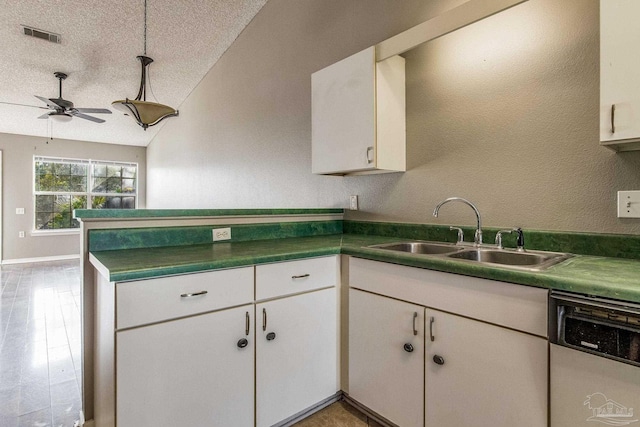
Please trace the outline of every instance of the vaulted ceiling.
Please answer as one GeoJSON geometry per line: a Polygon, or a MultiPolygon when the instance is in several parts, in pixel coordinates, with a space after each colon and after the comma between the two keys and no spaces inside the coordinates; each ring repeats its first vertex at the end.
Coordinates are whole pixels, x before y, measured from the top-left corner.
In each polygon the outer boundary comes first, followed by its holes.
{"type": "MultiPolygon", "coordinates": [[[[34,94],[53,99],[58,97],[58,82],[53,73],[59,70],[69,75],[63,85],[63,97],[73,102],[76,107],[109,108],[114,114],[98,116],[107,122],[99,124],[76,118],[67,123],[37,118],[48,111],[25,106],[0,104],[0,132],[18,134],[130,145],[146,146],[164,124],[160,124],[144,131],[130,118],[112,108],[111,101],[136,97],[140,80],[140,64],[136,57],[144,52],[144,0],[1,0],[0,8],[0,101],[35,106],[45,106],[34,94]],[[61,44],[25,36],[21,24],[61,35],[61,44]]],[[[147,55],[155,59],[149,70],[153,95],[147,92],[147,99],[179,108],[180,105],[268,0],[147,0],[147,55]]]]}

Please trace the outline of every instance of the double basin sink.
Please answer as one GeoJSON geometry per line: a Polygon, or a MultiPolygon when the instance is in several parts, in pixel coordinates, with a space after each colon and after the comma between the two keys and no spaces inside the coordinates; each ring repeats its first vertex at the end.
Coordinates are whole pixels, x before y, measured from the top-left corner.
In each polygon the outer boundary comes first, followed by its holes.
{"type": "Polygon", "coordinates": [[[541,251],[519,251],[494,247],[476,247],[434,242],[416,241],[414,242],[400,242],[369,246],[369,248],[406,253],[429,257],[447,258],[457,260],[524,270],[541,271],[570,258],[572,254],[541,251]]]}

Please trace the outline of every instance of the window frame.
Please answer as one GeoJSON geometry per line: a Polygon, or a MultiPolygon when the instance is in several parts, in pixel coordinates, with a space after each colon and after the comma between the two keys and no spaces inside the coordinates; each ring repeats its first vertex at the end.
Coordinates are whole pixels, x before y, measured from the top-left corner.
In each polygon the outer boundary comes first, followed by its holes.
{"type": "Polygon", "coordinates": [[[134,197],[134,209],[138,209],[139,197],[139,164],[135,162],[116,161],[110,160],[82,159],[66,157],[61,157],[34,155],[32,165],[32,205],[33,209],[32,226],[31,235],[54,235],[77,234],[81,231],[79,228],[37,229],[37,217],[36,204],[37,196],[46,195],[57,196],[86,197],[86,205],[85,209],[93,209],[93,197],[134,197]],[[36,163],[43,162],[67,164],[86,165],[86,173],[84,177],[86,184],[86,192],[68,191],[36,191],[36,163]],[[110,193],[93,192],[94,179],[93,168],[97,165],[128,167],[135,167],[135,182],[134,191],[130,193],[110,193]]]}

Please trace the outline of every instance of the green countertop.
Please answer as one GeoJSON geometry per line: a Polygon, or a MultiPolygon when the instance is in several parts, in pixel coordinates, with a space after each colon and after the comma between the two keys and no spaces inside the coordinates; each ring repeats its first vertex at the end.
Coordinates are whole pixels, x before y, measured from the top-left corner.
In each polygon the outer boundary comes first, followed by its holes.
{"type": "Polygon", "coordinates": [[[623,259],[579,255],[544,271],[534,272],[485,265],[439,257],[427,257],[366,248],[370,245],[403,240],[397,238],[350,234],[334,234],[336,235],[248,241],[243,242],[104,251],[91,252],[92,260],[101,273],[107,275],[110,281],[124,281],[195,272],[335,254],[345,254],[368,259],[519,284],[566,291],[640,303],[640,261],[623,259]]]}

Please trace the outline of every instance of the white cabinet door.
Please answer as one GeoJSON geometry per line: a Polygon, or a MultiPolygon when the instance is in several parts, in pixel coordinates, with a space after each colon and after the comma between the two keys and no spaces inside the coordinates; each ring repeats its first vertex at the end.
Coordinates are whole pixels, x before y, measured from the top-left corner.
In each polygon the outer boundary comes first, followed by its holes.
{"type": "Polygon", "coordinates": [[[256,406],[258,427],[267,427],[292,416],[332,396],[338,391],[337,368],[337,304],[336,289],[333,288],[256,304],[256,406]]]}
{"type": "Polygon", "coordinates": [[[601,101],[600,122],[600,138],[602,142],[617,140],[640,139],[640,72],[640,51],[638,47],[640,43],[640,2],[636,0],[600,0],[600,54],[601,58],[600,67],[600,77],[601,81],[600,94],[601,101]],[[616,112],[611,112],[614,105],[616,112]]]}
{"type": "Polygon", "coordinates": [[[376,98],[375,75],[375,48],[371,47],[312,74],[312,173],[336,173],[353,170],[367,170],[375,167],[375,103],[376,98]]]}
{"type": "Polygon", "coordinates": [[[253,328],[247,336],[246,326],[253,327],[253,305],[247,305],[238,308],[117,332],[116,337],[117,427],[192,426],[248,427],[254,424],[254,355],[253,328]],[[246,346],[242,347],[241,339],[249,341],[246,346]]]}
{"type": "Polygon", "coordinates": [[[376,64],[375,46],[364,50],[312,74],[312,172],[318,174],[340,174],[378,170],[385,171],[406,171],[405,69],[404,57],[394,56],[376,64]]]}
{"type": "Polygon", "coordinates": [[[548,343],[545,339],[489,324],[434,310],[427,309],[426,314],[425,423],[426,427],[546,427],[548,414],[548,343]]]}
{"type": "Polygon", "coordinates": [[[383,417],[402,427],[424,426],[424,308],[419,306],[352,289],[349,294],[349,396],[383,417]]]}

